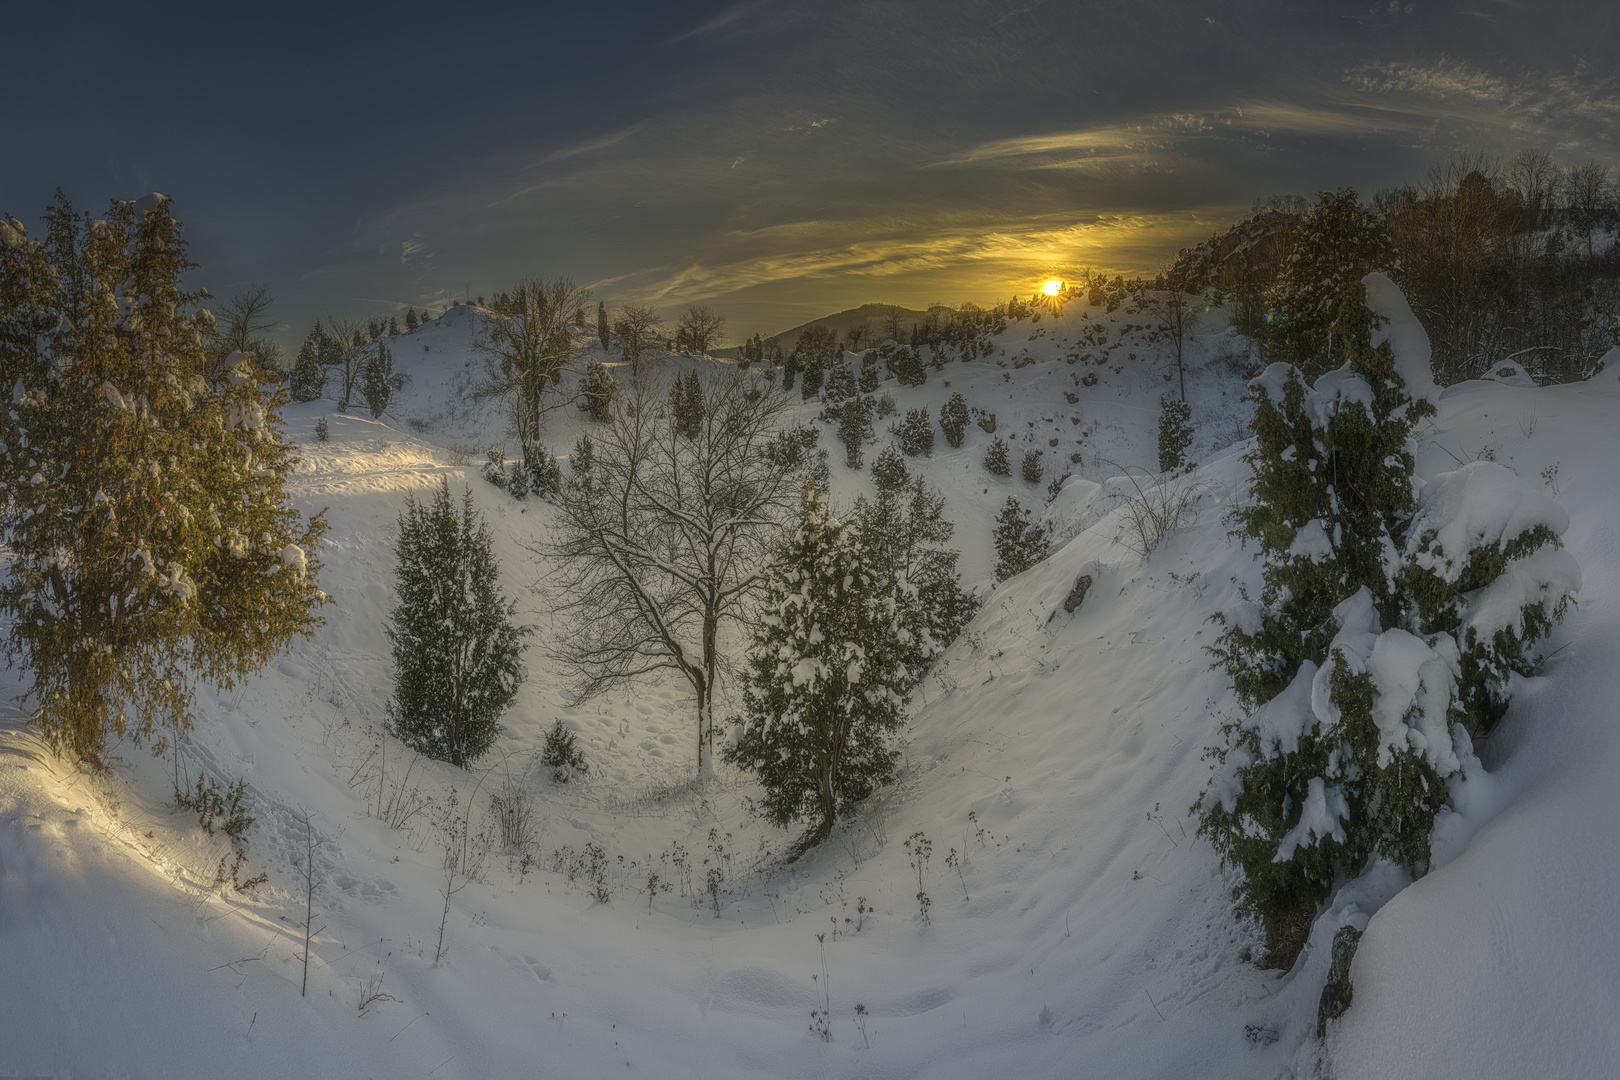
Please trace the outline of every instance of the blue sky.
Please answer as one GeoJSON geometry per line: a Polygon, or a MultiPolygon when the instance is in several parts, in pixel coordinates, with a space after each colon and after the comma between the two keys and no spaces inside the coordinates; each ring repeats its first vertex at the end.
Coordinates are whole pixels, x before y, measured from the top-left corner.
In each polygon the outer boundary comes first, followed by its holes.
{"type": "Polygon", "coordinates": [[[713,303],[738,338],[865,302],[991,301],[1081,267],[1149,273],[1178,248],[1241,216],[1254,196],[1349,185],[1370,195],[1462,150],[1504,156],[1533,144],[1568,164],[1618,162],[1620,5],[1596,2],[1061,2],[1057,0],[742,0],[736,3],[508,4],[9,5],[0,91],[10,103],[0,167],[0,209],[33,224],[58,187],[83,209],[157,190],[173,195],[204,284],[220,296],[249,281],[270,285],[290,344],[322,312],[367,317],[499,291],[521,276],[571,276],[608,302],[713,303]]]}

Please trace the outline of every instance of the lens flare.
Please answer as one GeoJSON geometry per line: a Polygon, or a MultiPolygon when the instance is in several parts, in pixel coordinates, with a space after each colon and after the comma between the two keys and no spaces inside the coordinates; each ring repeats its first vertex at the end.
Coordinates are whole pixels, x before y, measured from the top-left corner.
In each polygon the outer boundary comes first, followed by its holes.
{"type": "Polygon", "coordinates": [[[1055,296],[1059,295],[1063,286],[1063,282],[1056,280],[1050,280],[1045,283],[1043,290],[1044,294],[1048,296],[1055,296]]]}

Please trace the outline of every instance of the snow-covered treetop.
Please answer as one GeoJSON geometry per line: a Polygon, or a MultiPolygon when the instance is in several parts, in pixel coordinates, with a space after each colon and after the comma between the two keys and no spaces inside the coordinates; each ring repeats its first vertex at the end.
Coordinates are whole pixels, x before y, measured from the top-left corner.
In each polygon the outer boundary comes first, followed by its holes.
{"type": "Polygon", "coordinates": [[[1498,463],[1480,460],[1434,478],[1420,493],[1421,509],[1409,533],[1409,549],[1425,567],[1437,571],[1446,581],[1455,581],[1467,564],[1469,553],[1479,548],[1501,546],[1539,525],[1560,536],[1570,525],[1567,512],[1543,492],[1525,486],[1513,472],[1498,463]]]}
{"type": "Polygon", "coordinates": [[[1373,272],[1363,278],[1369,310],[1377,317],[1371,340],[1375,348],[1387,341],[1391,344],[1396,367],[1411,397],[1438,405],[1439,389],[1433,379],[1431,346],[1428,336],[1398,286],[1384,272],[1373,272]]]}

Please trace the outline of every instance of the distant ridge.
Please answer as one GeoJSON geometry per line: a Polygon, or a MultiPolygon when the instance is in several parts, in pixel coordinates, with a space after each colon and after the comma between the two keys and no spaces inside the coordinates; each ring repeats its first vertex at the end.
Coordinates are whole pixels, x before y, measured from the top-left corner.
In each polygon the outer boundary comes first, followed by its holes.
{"type": "MultiPolygon", "coordinates": [[[[876,341],[883,341],[888,335],[883,331],[893,312],[900,320],[902,333],[909,335],[912,325],[925,317],[928,311],[881,303],[871,303],[819,318],[777,333],[775,337],[784,355],[791,353],[800,335],[810,327],[825,327],[833,331],[842,341],[848,330],[859,327],[870,328],[876,341]]],[[[735,358],[740,354],[740,346],[732,346],[724,349],[714,350],[711,356],[735,358]]],[[[773,335],[765,334],[767,339],[773,335]]]]}

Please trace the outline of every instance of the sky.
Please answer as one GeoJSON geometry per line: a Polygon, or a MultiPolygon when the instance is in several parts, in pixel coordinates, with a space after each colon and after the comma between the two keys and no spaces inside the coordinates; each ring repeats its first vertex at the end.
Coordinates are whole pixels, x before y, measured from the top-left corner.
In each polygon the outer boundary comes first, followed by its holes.
{"type": "Polygon", "coordinates": [[[860,303],[990,303],[1084,268],[1150,275],[1178,251],[1242,217],[1257,196],[1350,186],[1365,194],[1408,181],[1461,151],[1503,157],[1534,145],[1566,164],[1620,164],[1620,4],[1598,0],[1444,0],[1437,2],[974,0],[758,0],[597,4],[101,4],[69,2],[4,4],[8,44],[0,98],[11,102],[0,157],[0,208],[34,228],[58,187],[82,210],[159,190],[171,196],[198,266],[191,279],[221,297],[251,283],[270,287],[283,343],[292,347],[319,315],[377,318],[501,291],[523,277],[571,277],[609,305],[651,302],[672,318],[688,303],[707,303],[728,318],[727,338],[772,332],[860,303]]]}

